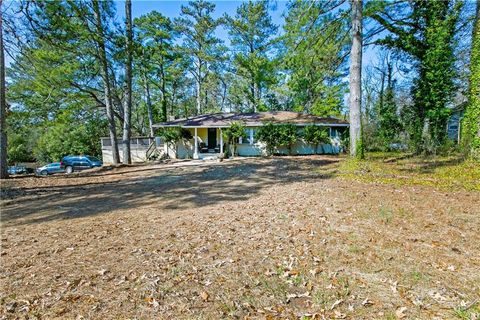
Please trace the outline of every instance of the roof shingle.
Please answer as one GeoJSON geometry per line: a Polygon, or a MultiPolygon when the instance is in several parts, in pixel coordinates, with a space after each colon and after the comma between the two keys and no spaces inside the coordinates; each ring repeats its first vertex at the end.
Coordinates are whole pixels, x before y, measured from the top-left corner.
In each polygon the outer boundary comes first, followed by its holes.
{"type": "Polygon", "coordinates": [[[229,127],[232,122],[243,122],[245,126],[249,127],[262,125],[266,122],[279,123],[287,123],[299,125],[315,124],[320,125],[328,125],[347,126],[350,124],[346,121],[341,119],[330,117],[319,117],[311,115],[289,111],[272,111],[270,112],[248,113],[219,113],[200,115],[184,119],[178,119],[171,121],[155,124],[154,127],[173,127],[177,126],[184,127],[229,127]]]}

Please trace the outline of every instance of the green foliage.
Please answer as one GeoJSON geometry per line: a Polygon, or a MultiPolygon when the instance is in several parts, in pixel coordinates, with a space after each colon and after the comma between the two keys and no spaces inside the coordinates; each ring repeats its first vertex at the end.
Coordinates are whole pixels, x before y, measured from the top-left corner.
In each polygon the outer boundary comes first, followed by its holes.
{"type": "Polygon", "coordinates": [[[175,48],[173,43],[178,34],[174,31],[174,27],[172,21],[157,11],[153,11],[134,19],[136,38],[134,60],[139,62],[135,64],[141,76],[139,80],[142,82],[142,86],[146,86],[145,81],[150,81],[161,91],[161,104],[160,121],[166,121],[168,114],[168,105],[171,100],[172,87],[176,80],[172,76],[182,62],[175,48]]]}
{"type": "Polygon", "coordinates": [[[449,115],[448,104],[451,100],[455,89],[453,79],[455,75],[453,49],[455,28],[462,3],[451,0],[447,1],[423,1],[388,3],[378,6],[381,10],[370,15],[391,33],[385,38],[378,41],[379,44],[407,53],[414,63],[418,76],[415,80],[412,88],[414,101],[407,126],[416,152],[434,152],[446,139],[446,125],[449,115]]]}
{"type": "Polygon", "coordinates": [[[174,144],[178,142],[182,139],[182,135],[181,132],[182,128],[180,127],[171,127],[169,128],[162,128],[158,131],[157,132],[158,135],[163,138],[164,142],[168,144],[174,144]]]}
{"type": "Polygon", "coordinates": [[[462,143],[472,158],[480,160],[480,2],[477,2],[476,14],[472,36],[472,40],[470,58],[470,76],[468,98],[468,103],[462,123],[462,143]]]}
{"type": "Polygon", "coordinates": [[[106,122],[97,120],[96,118],[86,119],[83,123],[78,121],[72,114],[65,112],[59,116],[56,121],[43,128],[34,148],[33,153],[37,161],[46,162],[59,161],[63,156],[70,155],[89,155],[101,157],[101,147],[99,143],[101,136],[105,134],[106,128],[106,122]]]}
{"type": "Polygon", "coordinates": [[[356,142],[356,153],[355,157],[360,160],[364,159],[365,157],[365,150],[363,142],[363,139],[358,139],[356,142]]]}
{"type": "Polygon", "coordinates": [[[383,146],[383,150],[389,150],[391,143],[395,142],[401,129],[401,125],[399,117],[397,113],[397,106],[395,101],[394,90],[394,82],[392,79],[392,67],[390,63],[388,66],[388,74],[387,87],[385,91],[384,96],[379,98],[378,113],[378,129],[376,133],[381,142],[383,146]]]}
{"type": "Polygon", "coordinates": [[[277,26],[274,25],[268,11],[268,1],[263,0],[255,1],[243,2],[237,9],[235,17],[227,17],[227,24],[231,40],[231,44],[235,53],[233,57],[233,65],[235,74],[238,76],[234,90],[236,90],[237,96],[243,103],[247,102],[248,107],[245,111],[253,112],[262,109],[262,92],[266,91],[270,86],[276,82],[274,66],[274,61],[269,57],[269,53],[273,46],[272,40],[277,30],[277,26]]]}
{"type": "Polygon", "coordinates": [[[184,145],[193,139],[193,137],[191,133],[188,129],[180,127],[171,127],[167,128],[161,128],[156,134],[163,138],[165,144],[172,146],[173,144],[173,148],[177,153],[177,144],[180,142],[184,144],[184,145]]]}
{"type": "Polygon", "coordinates": [[[316,152],[317,154],[319,144],[328,144],[330,141],[328,129],[324,127],[313,125],[309,125],[309,126],[304,127],[303,138],[306,142],[311,144],[315,146],[316,152]]]}
{"type": "Polygon", "coordinates": [[[187,6],[181,6],[181,12],[180,17],[175,19],[175,29],[183,35],[183,43],[181,49],[181,53],[188,57],[188,70],[194,78],[196,85],[196,89],[197,113],[205,112],[205,100],[208,96],[208,92],[203,87],[207,80],[207,76],[210,70],[214,69],[214,65],[221,61],[224,49],[221,45],[221,40],[215,36],[215,29],[224,21],[221,19],[214,19],[212,15],[215,9],[215,4],[204,0],[198,1],[190,1],[187,6]]]}
{"type": "Polygon", "coordinates": [[[262,125],[264,126],[259,127],[256,133],[256,139],[266,144],[266,150],[268,155],[273,155],[279,147],[288,147],[289,151],[289,154],[291,154],[291,149],[293,145],[299,138],[298,129],[296,125],[290,124],[276,124],[269,122],[262,125]]]}
{"type": "Polygon", "coordinates": [[[231,153],[233,157],[235,154],[236,146],[240,138],[242,138],[246,137],[244,124],[240,122],[232,122],[228,128],[222,129],[222,133],[224,137],[227,141],[231,147],[231,153]]]}
{"type": "Polygon", "coordinates": [[[289,5],[289,10],[285,22],[285,34],[280,38],[283,46],[282,55],[283,66],[288,74],[286,85],[290,104],[293,110],[300,112],[306,111],[319,116],[328,116],[339,115],[346,89],[343,77],[347,67],[345,57],[349,49],[349,15],[341,10],[328,12],[328,7],[334,3],[299,1],[291,1],[289,5]]]}

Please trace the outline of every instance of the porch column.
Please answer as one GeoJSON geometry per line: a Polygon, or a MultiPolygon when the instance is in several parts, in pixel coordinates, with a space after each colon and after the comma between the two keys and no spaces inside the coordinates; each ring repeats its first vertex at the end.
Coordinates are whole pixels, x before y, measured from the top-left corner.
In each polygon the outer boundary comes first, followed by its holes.
{"type": "Polygon", "coordinates": [[[195,126],[194,131],[194,150],[193,159],[199,159],[198,150],[198,136],[197,129],[195,126]]]}
{"type": "Polygon", "coordinates": [[[252,140],[254,139],[253,130],[254,129],[250,128],[249,131],[250,144],[253,144],[254,141],[252,140]]]}
{"type": "Polygon", "coordinates": [[[220,134],[220,154],[223,154],[223,137],[222,130],[223,129],[219,128],[220,134]]]}

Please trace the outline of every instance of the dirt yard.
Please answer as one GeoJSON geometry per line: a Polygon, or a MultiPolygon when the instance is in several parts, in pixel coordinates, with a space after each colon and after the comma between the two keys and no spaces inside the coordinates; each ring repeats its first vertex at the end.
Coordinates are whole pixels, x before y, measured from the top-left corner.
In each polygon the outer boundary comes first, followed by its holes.
{"type": "Polygon", "coordinates": [[[354,179],[351,172],[343,173],[345,160],[334,157],[313,156],[269,159],[245,159],[194,166],[174,166],[166,164],[129,167],[70,176],[13,178],[2,186],[1,224],[0,318],[135,319],[480,319],[480,192],[471,189],[403,184],[354,179]]]}

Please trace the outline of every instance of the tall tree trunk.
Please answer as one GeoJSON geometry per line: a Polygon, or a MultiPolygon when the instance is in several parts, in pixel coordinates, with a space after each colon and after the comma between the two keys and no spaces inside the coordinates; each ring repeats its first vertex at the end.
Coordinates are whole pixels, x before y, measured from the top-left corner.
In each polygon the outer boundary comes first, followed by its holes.
{"type": "Polygon", "coordinates": [[[149,83],[147,77],[146,71],[144,69],[144,85],[146,98],[147,110],[148,119],[149,123],[149,127],[150,137],[154,137],[153,122],[152,104],[151,101],[150,90],[149,83]]]}
{"type": "Polygon", "coordinates": [[[0,179],[4,179],[8,178],[7,163],[7,146],[6,123],[6,95],[5,72],[5,57],[4,53],[3,30],[3,2],[4,1],[0,0],[0,179]]]}
{"type": "Polygon", "coordinates": [[[256,102],[255,91],[256,93],[255,86],[255,81],[252,74],[251,88],[252,104],[252,112],[254,112],[254,114],[257,110],[256,106],[256,102]]]}
{"type": "Polygon", "coordinates": [[[124,106],[123,139],[123,163],[132,164],[130,148],[131,128],[132,93],[132,44],[133,40],[132,23],[131,4],[131,0],[125,0],[126,24],[126,51],[127,55],[126,68],[126,102],[124,106]]]}
{"type": "Polygon", "coordinates": [[[162,121],[167,121],[167,103],[166,88],[166,84],[164,66],[162,62],[161,68],[162,84],[161,82],[162,100],[162,121]]]}
{"type": "Polygon", "coordinates": [[[93,7],[96,23],[97,34],[95,39],[98,47],[98,56],[101,66],[100,70],[104,86],[104,90],[106,110],[109,128],[109,132],[112,148],[112,156],[113,164],[117,164],[120,162],[115,123],[112,100],[112,95],[110,85],[110,81],[105,44],[105,37],[99,3],[99,0],[92,0],[93,7]]]}
{"type": "Polygon", "coordinates": [[[363,157],[363,150],[359,150],[363,147],[361,131],[361,79],[362,57],[362,12],[363,0],[351,0],[352,20],[352,43],[350,59],[350,68],[349,72],[350,80],[349,84],[350,88],[349,106],[350,110],[350,152],[351,156],[363,157]]]}
{"type": "Polygon", "coordinates": [[[196,100],[197,111],[197,115],[201,114],[201,77],[201,60],[199,57],[198,59],[197,77],[196,82],[196,91],[197,95],[196,100]]]}

